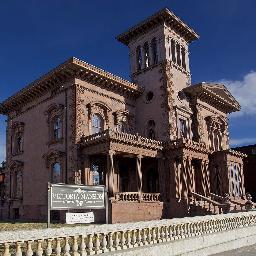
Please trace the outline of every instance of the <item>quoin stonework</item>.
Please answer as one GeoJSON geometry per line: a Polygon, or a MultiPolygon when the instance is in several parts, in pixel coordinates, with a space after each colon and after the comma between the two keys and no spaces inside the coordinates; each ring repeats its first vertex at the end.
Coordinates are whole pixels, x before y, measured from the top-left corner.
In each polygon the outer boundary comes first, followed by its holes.
{"type": "MultiPolygon", "coordinates": [[[[69,184],[104,185],[108,188],[110,217],[111,222],[120,222],[159,219],[211,213],[215,214],[242,209],[246,202],[243,173],[243,154],[229,149],[228,121],[227,114],[240,110],[240,105],[223,84],[218,84],[203,82],[192,86],[189,64],[189,44],[199,38],[197,33],[167,9],[163,9],[117,37],[117,40],[127,46],[130,52],[131,82],[103,70],[76,58],[71,58],[3,102],[0,109],[1,114],[7,115],[7,160],[4,176],[5,193],[1,202],[1,215],[3,219],[14,218],[33,220],[47,220],[47,182],[69,184]]],[[[96,219],[104,221],[104,214],[96,212],[96,219]]]]}

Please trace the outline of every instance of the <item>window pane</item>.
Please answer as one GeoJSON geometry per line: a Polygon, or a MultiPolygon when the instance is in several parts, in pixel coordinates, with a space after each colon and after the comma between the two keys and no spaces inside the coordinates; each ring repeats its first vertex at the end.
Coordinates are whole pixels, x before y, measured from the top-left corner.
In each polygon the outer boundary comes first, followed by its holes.
{"type": "Polygon", "coordinates": [[[136,50],[136,55],[137,67],[137,71],[141,70],[142,66],[142,57],[141,48],[139,45],[136,50]]]}
{"type": "Polygon", "coordinates": [[[62,129],[61,125],[62,126],[61,122],[61,118],[59,117],[57,117],[54,122],[53,126],[54,132],[54,139],[57,140],[62,138],[62,134],[61,127],[62,129]]]}
{"type": "Polygon", "coordinates": [[[158,58],[157,43],[156,38],[153,38],[152,41],[151,46],[152,44],[152,52],[153,64],[157,64],[158,62],[158,58]]]}
{"type": "Polygon", "coordinates": [[[149,45],[147,41],[146,44],[145,42],[143,49],[144,47],[144,64],[145,68],[149,67],[150,66],[149,51],[149,45]]]}
{"type": "Polygon", "coordinates": [[[103,131],[104,123],[103,118],[98,114],[94,114],[92,118],[92,134],[99,133],[99,132],[103,131]]]}
{"type": "Polygon", "coordinates": [[[60,183],[61,181],[61,167],[60,163],[55,163],[53,164],[52,173],[52,183],[60,183]]]}

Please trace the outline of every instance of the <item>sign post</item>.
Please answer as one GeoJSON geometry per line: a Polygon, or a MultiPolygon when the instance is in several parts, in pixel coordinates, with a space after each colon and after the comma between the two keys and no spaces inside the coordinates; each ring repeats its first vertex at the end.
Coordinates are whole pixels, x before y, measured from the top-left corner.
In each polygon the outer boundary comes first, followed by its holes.
{"type": "MultiPolygon", "coordinates": [[[[106,221],[108,224],[108,201],[107,192],[104,186],[90,186],[58,184],[54,184],[48,183],[48,218],[47,227],[50,228],[50,210],[57,210],[88,209],[92,210],[93,209],[105,209],[106,213],[106,221]]],[[[72,219],[71,215],[68,217],[72,219]]],[[[75,218],[76,214],[72,217],[75,218]]]]}

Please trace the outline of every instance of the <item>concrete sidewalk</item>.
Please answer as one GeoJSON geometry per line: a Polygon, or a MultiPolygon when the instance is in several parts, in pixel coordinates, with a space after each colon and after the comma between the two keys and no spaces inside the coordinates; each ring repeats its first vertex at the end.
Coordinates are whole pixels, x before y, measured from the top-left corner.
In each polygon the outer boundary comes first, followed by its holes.
{"type": "Polygon", "coordinates": [[[255,245],[244,247],[242,247],[242,248],[230,251],[217,254],[211,255],[214,256],[256,256],[256,243],[255,245]]]}

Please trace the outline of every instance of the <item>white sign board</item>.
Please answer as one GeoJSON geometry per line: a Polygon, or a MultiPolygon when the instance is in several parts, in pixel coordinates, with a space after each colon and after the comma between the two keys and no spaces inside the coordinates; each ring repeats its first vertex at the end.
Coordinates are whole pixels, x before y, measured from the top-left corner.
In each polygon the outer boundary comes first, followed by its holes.
{"type": "Polygon", "coordinates": [[[94,214],[93,212],[88,212],[86,213],[66,213],[66,222],[67,224],[71,224],[92,223],[95,221],[94,214]]]}

